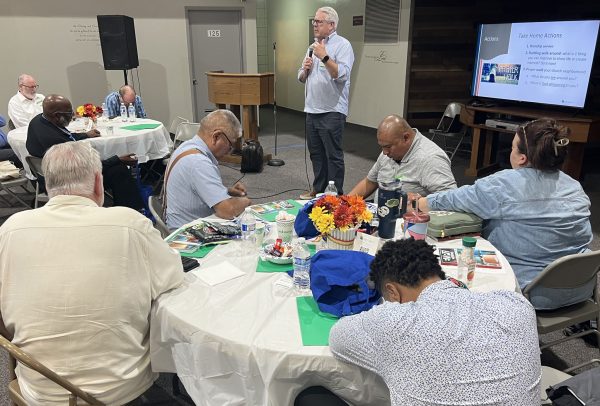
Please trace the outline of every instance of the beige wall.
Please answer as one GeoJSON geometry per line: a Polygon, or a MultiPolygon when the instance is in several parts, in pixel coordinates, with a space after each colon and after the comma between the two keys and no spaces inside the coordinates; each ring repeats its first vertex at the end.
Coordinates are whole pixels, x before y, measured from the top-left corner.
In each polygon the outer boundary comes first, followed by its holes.
{"type": "Polygon", "coordinates": [[[352,16],[364,16],[365,0],[331,0],[326,2],[310,0],[268,0],[268,10],[269,42],[277,41],[277,80],[276,95],[278,105],[298,110],[304,110],[304,86],[297,81],[297,73],[308,46],[308,22],[319,6],[328,5],[336,9],[340,19],[338,33],[348,39],[353,47],[355,58],[351,80],[349,122],[372,127],[376,127],[385,115],[393,113],[404,114],[406,106],[407,77],[410,46],[409,38],[412,0],[403,0],[400,18],[400,34],[398,44],[363,44],[364,26],[352,26],[352,16]]]}
{"type": "Polygon", "coordinates": [[[186,8],[242,9],[245,73],[257,73],[256,0],[139,0],[135,1],[113,0],[51,0],[30,0],[24,1],[0,0],[0,35],[2,46],[2,79],[0,83],[0,114],[6,117],[8,99],[16,93],[16,81],[19,74],[25,72],[35,76],[40,86],[39,91],[44,94],[56,93],[68,96],[75,106],[87,102],[101,104],[107,93],[123,84],[123,71],[104,71],[96,18],[97,14],[124,14],[134,18],[140,66],[138,70],[144,104],[149,116],[168,124],[176,115],[193,118],[186,12],[186,8]]]}

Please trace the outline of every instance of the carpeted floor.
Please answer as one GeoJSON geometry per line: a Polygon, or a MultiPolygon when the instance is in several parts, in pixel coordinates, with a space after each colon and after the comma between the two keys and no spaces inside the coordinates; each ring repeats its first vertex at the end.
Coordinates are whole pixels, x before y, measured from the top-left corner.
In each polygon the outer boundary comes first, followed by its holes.
{"type": "MultiPolygon", "coordinates": [[[[256,202],[267,202],[277,199],[298,198],[299,194],[310,188],[310,182],[312,175],[310,160],[305,152],[304,117],[302,113],[286,110],[280,108],[277,115],[278,132],[277,147],[277,157],[285,160],[285,165],[280,167],[266,166],[261,174],[245,174],[242,181],[247,185],[250,197],[256,202]]],[[[364,177],[376,159],[380,151],[376,141],[376,130],[348,124],[344,134],[344,144],[346,171],[344,189],[348,192],[359,180],[364,177]]],[[[563,369],[600,356],[598,349],[580,338],[554,347],[542,353],[542,364],[563,369]]],[[[600,166],[594,164],[600,156],[600,148],[596,146],[588,149],[584,164],[586,175],[582,183],[592,202],[592,226],[595,238],[590,248],[594,250],[600,250],[600,166]]],[[[271,108],[261,108],[260,121],[261,128],[259,139],[266,153],[274,153],[274,126],[273,114],[271,108]]],[[[469,156],[468,152],[457,154],[453,161],[453,171],[459,185],[471,184],[475,179],[464,176],[464,172],[469,156]]],[[[172,397],[171,382],[173,374],[161,374],[158,384],[171,396],[170,404],[191,404],[181,397],[172,397]]],[[[231,185],[242,177],[238,167],[225,163],[221,168],[223,179],[226,185],[231,185]]],[[[0,405],[8,404],[8,399],[6,394],[7,374],[6,368],[0,368],[0,405]]],[[[21,208],[10,208],[0,200],[0,223],[21,208]]],[[[560,332],[542,338],[547,340],[561,336],[560,332]]],[[[7,365],[6,357],[2,351],[0,363],[7,365]]],[[[22,194],[29,200],[33,200],[33,194],[22,194]]],[[[506,164],[508,151],[502,160],[506,164]]],[[[423,133],[428,129],[420,129],[423,133]]]]}

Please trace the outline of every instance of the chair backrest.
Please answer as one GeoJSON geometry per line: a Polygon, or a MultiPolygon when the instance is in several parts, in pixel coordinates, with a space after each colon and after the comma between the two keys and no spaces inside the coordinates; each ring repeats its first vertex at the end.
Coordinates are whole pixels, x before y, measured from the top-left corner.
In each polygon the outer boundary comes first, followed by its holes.
{"type": "Polygon", "coordinates": [[[180,124],[186,122],[190,122],[187,119],[179,116],[178,116],[174,118],[169,128],[169,132],[172,134],[176,134],[178,128],[180,124]]]}
{"type": "MultiPolygon", "coordinates": [[[[593,251],[583,253],[568,255],[558,259],[550,264],[524,289],[523,294],[526,295],[535,287],[555,288],[574,289],[585,285],[591,281],[596,279],[599,271],[600,273],[600,251],[593,251]]],[[[596,287],[595,296],[598,293],[596,287]]]]}
{"type": "Polygon", "coordinates": [[[148,201],[149,205],[150,212],[151,212],[156,222],[155,224],[157,229],[159,230],[163,238],[167,237],[170,233],[168,228],[162,217],[163,211],[163,205],[158,196],[150,196],[148,201]]]}
{"type": "Polygon", "coordinates": [[[4,337],[0,335],[0,346],[6,350],[11,356],[29,368],[36,371],[47,378],[69,391],[71,394],[70,404],[76,404],[71,402],[71,398],[79,398],[91,405],[105,405],[91,395],[60,376],[36,360],[29,354],[18,347],[4,337]]]}
{"type": "Polygon", "coordinates": [[[183,122],[179,124],[175,133],[175,141],[179,143],[186,141],[193,138],[197,134],[200,127],[200,123],[183,122]]]}
{"type": "Polygon", "coordinates": [[[29,167],[32,174],[37,178],[41,176],[43,177],[42,164],[42,158],[31,156],[26,156],[26,161],[29,167]]]}
{"type": "Polygon", "coordinates": [[[460,122],[458,118],[460,114],[461,110],[461,104],[459,103],[453,102],[448,104],[438,125],[436,130],[444,132],[456,132],[460,130],[460,122]]]}

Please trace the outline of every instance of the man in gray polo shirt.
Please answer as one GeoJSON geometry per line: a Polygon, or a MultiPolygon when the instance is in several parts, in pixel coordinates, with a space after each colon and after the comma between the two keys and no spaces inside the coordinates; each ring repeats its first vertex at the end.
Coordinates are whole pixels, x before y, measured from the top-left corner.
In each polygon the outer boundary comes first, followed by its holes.
{"type": "Polygon", "coordinates": [[[240,214],[250,203],[250,199],[246,197],[246,187],[240,182],[229,188],[223,184],[218,166],[218,160],[234,149],[233,144],[241,135],[241,127],[239,121],[231,111],[225,110],[215,110],[201,120],[198,135],[183,143],[173,154],[166,171],[164,189],[165,187],[166,218],[167,226],[171,229],[175,229],[195,219],[215,214],[220,218],[231,219],[240,214]]]}
{"type": "Polygon", "coordinates": [[[380,123],[377,133],[377,140],[382,152],[366,177],[357,184],[349,194],[367,197],[373,193],[378,187],[378,182],[390,182],[397,178],[402,181],[402,189],[407,192],[425,196],[431,193],[456,188],[456,182],[450,168],[450,160],[444,151],[433,142],[421,134],[418,130],[413,128],[402,118],[396,115],[389,115],[380,123]]]}

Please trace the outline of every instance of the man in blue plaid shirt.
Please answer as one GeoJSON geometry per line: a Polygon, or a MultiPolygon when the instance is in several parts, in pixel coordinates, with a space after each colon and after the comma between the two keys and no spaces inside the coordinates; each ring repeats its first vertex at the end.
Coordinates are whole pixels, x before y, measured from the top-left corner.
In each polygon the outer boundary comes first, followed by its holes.
{"type": "Polygon", "coordinates": [[[113,92],[108,95],[105,100],[106,109],[110,118],[120,116],[120,104],[124,103],[127,108],[132,102],[135,107],[136,117],[141,118],[146,118],[146,115],[141,98],[136,93],[133,87],[125,85],[120,88],[118,92],[113,92]]]}

